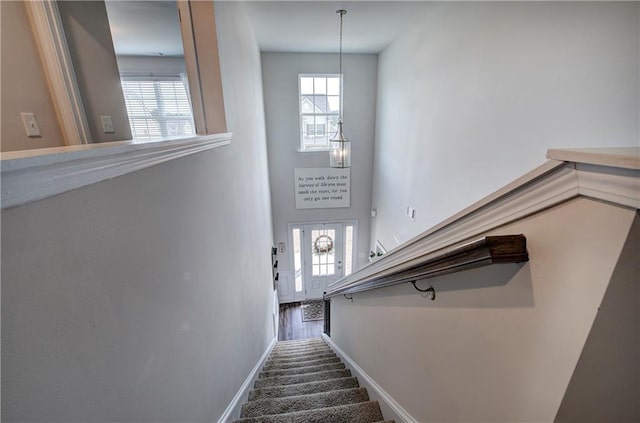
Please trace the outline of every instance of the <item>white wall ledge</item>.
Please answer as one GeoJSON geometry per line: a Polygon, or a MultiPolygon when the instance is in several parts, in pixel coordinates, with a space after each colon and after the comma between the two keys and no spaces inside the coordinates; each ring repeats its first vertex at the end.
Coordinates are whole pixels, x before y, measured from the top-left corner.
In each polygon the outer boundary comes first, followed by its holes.
{"type": "Polygon", "coordinates": [[[595,165],[607,166],[616,168],[631,169],[637,170],[640,169],[640,148],[629,147],[623,148],[599,148],[577,149],[552,149],[548,150],[547,155],[548,159],[595,165]]]}
{"type": "Polygon", "coordinates": [[[547,157],[555,157],[562,160],[551,160],[460,212],[393,249],[386,254],[348,276],[330,284],[327,291],[328,296],[337,291],[363,284],[370,280],[390,275],[400,270],[405,264],[417,259],[427,259],[455,248],[458,244],[507,224],[580,196],[608,202],[620,206],[640,209],[640,149],[636,148],[619,149],[563,150],[550,150],[547,157]]]}
{"type": "Polygon", "coordinates": [[[129,141],[82,145],[1,153],[1,203],[2,209],[21,205],[142,169],[178,158],[230,144],[232,136],[231,132],[188,138],[174,139],[140,143],[129,141]]]}

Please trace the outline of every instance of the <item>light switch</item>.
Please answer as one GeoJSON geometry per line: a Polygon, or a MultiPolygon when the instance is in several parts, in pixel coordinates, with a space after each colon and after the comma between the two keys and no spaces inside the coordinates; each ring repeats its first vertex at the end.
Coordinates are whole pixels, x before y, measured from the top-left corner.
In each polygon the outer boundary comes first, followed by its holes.
{"type": "Polygon", "coordinates": [[[41,136],[40,130],[34,113],[30,113],[22,112],[21,116],[25,129],[26,133],[28,137],[37,137],[41,136]]]}
{"type": "Polygon", "coordinates": [[[111,116],[102,115],[101,117],[100,115],[103,131],[105,133],[114,133],[115,131],[111,116]]]}

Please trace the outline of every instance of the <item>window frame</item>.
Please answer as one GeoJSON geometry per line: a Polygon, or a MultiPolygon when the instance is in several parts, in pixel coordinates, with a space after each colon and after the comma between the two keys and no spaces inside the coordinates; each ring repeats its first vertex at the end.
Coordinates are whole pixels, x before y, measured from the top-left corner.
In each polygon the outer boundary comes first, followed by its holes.
{"type": "MultiPolygon", "coordinates": [[[[187,138],[196,136],[196,131],[191,98],[189,94],[189,86],[186,74],[182,73],[164,73],[160,74],[156,73],[143,73],[128,72],[120,74],[121,84],[126,106],[127,114],[133,139],[139,142],[151,142],[164,139],[187,138]],[[137,119],[153,119],[153,116],[135,115],[130,114],[129,102],[125,86],[127,82],[153,82],[156,95],[154,98],[157,102],[158,86],[157,88],[155,82],[163,82],[167,81],[172,82],[181,82],[186,95],[186,100],[188,104],[189,115],[177,116],[162,115],[162,119],[174,119],[187,121],[192,130],[192,134],[182,134],[174,135],[162,134],[158,137],[148,137],[136,138],[135,131],[132,118],[137,119]]],[[[160,121],[158,120],[159,127],[162,128],[160,121]]]]}
{"type": "MultiPolygon", "coordinates": [[[[328,141],[325,148],[305,148],[304,139],[304,125],[303,120],[305,116],[324,116],[328,118],[335,116],[339,117],[342,115],[343,107],[344,74],[336,73],[300,73],[298,76],[298,115],[299,137],[299,143],[297,149],[298,153],[325,153],[329,151],[329,142],[333,134],[328,131],[328,119],[325,128],[325,132],[328,136],[328,141]],[[303,77],[308,78],[324,78],[339,77],[339,111],[336,113],[303,113],[302,108],[302,98],[301,81],[303,77]]],[[[317,126],[315,122],[313,126],[317,126]]]]}

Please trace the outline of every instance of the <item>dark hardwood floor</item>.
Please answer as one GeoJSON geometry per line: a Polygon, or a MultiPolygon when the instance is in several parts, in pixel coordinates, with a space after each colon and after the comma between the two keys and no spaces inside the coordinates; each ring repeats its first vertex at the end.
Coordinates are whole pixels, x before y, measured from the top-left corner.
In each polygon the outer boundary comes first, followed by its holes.
{"type": "Polygon", "coordinates": [[[279,311],[279,335],[278,337],[280,341],[312,338],[316,337],[320,337],[323,332],[324,323],[322,320],[305,322],[302,321],[302,310],[300,301],[295,303],[280,304],[279,311]]]}

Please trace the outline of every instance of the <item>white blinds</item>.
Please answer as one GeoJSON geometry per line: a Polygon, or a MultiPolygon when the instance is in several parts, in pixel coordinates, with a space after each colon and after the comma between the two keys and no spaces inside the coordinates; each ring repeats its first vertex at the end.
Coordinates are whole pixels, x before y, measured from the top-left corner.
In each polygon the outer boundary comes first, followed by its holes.
{"type": "Polygon", "coordinates": [[[184,82],[180,75],[147,76],[141,76],[121,75],[121,81],[132,133],[134,139],[149,140],[172,137],[195,135],[192,113],[189,99],[184,82]]]}

